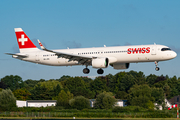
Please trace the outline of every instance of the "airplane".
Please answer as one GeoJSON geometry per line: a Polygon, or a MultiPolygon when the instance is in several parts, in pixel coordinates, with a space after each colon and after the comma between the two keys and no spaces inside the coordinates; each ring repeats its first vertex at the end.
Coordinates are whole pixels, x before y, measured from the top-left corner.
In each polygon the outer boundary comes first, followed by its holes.
{"type": "Polygon", "coordinates": [[[18,44],[20,53],[5,53],[9,55],[10,55],[14,58],[22,60],[39,64],[54,66],[68,66],[79,65],[83,65],[86,67],[82,70],[84,74],[88,74],[90,71],[87,66],[91,66],[94,68],[98,69],[97,72],[99,74],[103,74],[104,72],[103,68],[108,68],[106,67],[111,66],[115,69],[128,69],[130,65],[130,63],[149,62],[155,62],[155,70],[159,72],[158,62],[161,61],[169,60],[174,58],[177,56],[176,52],[172,51],[169,47],[162,45],[153,44],[151,45],[138,45],[124,46],[110,47],[106,47],[104,44],[104,47],[88,48],[69,49],[64,49],[50,50],[44,47],[40,41],[39,39],[38,41],[41,48],[41,49],[37,48],[21,28],[14,28],[17,39],[18,44]]]}

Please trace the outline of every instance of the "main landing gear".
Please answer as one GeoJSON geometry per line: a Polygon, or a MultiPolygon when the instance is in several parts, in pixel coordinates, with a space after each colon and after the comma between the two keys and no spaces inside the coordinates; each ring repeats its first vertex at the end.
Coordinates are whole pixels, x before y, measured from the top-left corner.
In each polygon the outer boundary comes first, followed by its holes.
{"type": "Polygon", "coordinates": [[[87,67],[83,69],[83,73],[86,74],[88,74],[90,71],[87,67]]]}
{"type": "Polygon", "coordinates": [[[104,73],[103,68],[102,70],[101,68],[97,70],[98,75],[99,74],[103,74],[104,73]]]}
{"type": "MultiPolygon", "coordinates": [[[[83,73],[86,74],[88,74],[90,71],[87,67],[83,69],[83,73]]],[[[104,72],[104,70],[100,68],[100,69],[97,70],[98,75],[99,74],[103,74],[104,72]]]]}
{"type": "Polygon", "coordinates": [[[158,61],[155,61],[156,68],[154,69],[157,71],[161,70],[160,69],[158,66],[158,61]]]}

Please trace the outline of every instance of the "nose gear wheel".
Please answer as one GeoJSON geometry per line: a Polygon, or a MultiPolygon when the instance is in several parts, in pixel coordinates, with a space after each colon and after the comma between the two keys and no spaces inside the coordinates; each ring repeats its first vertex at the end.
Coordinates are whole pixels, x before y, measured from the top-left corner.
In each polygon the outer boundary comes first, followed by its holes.
{"type": "Polygon", "coordinates": [[[161,70],[160,69],[158,66],[158,61],[155,61],[156,68],[154,69],[157,71],[161,70]]]}

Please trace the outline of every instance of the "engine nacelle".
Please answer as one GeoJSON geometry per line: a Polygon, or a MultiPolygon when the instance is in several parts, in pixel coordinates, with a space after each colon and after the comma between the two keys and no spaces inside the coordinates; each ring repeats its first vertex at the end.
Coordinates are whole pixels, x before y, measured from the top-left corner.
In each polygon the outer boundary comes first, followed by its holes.
{"type": "Polygon", "coordinates": [[[107,68],[109,64],[109,59],[107,58],[95,58],[97,59],[92,59],[92,67],[95,68],[107,68]]]}
{"type": "Polygon", "coordinates": [[[130,64],[131,63],[115,63],[111,65],[113,66],[112,67],[115,69],[128,69],[130,64]]]}

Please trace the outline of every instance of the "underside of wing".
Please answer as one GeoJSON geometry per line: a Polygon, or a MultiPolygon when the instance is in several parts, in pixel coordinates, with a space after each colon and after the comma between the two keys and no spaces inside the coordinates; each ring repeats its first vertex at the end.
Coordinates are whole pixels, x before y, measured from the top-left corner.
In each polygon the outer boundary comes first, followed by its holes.
{"type": "Polygon", "coordinates": [[[69,63],[71,61],[78,61],[79,64],[86,65],[91,65],[92,57],[88,56],[83,56],[77,55],[66,53],[64,53],[56,51],[51,51],[54,53],[59,57],[57,58],[64,58],[69,59],[69,63]]]}

